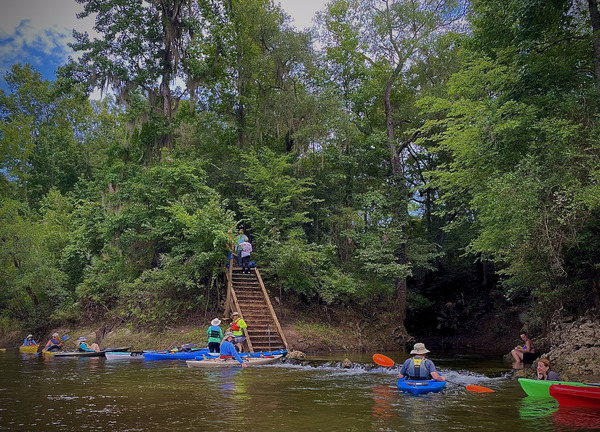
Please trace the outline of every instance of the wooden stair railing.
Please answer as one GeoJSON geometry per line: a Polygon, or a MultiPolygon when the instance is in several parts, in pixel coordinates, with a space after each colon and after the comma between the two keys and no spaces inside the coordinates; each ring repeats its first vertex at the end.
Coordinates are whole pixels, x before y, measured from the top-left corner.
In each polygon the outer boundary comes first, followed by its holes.
{"type": "Polygon", "coordinates": [[[272,350],[272,347],[279,349],[288,349],[287,341],[271,303],[258,269],[253,268],[250,275],[241,274],[241,268],[234,273],[231,264],[227,276],[227,296],[225,312],[225,317],[229,318],[232,311],[237,311],[242,319],[248,324],[248,328],[243,329],[249,352],[272,350]],[[267,330],[263,334],[262,325],[267,330]]]}

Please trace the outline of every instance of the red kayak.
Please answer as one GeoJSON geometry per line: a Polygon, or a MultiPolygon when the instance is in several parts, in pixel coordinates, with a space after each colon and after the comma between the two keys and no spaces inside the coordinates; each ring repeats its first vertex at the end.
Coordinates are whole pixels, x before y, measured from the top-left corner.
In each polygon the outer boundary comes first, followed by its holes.
{"type": "Polygon", "coordinates": [[[557,384],[550,385],[549,394],[557,400],[561,406],[575,406],[600,407],[600,387],[586,386],[585,387],[557,384]]]}

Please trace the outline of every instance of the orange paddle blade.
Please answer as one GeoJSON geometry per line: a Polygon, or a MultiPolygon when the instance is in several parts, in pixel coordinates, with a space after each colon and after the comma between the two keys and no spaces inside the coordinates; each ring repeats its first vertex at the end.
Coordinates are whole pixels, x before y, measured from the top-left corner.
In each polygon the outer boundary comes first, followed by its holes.
{"type": "Polygon", "coordinates": [[[382,366],[387,367],[394,366],[395,362],[390,358],[386,356],[379,354],[374,354],[373,357],[373,361],[378,364],[382,366]]]}
{"type": "Polygon", "coordinates": [[[469,391],[471,391],[479,393],[491,393],[495,391],[491,389],[486,387],[475,385],[467,385],[466,388],[469,391]]]}

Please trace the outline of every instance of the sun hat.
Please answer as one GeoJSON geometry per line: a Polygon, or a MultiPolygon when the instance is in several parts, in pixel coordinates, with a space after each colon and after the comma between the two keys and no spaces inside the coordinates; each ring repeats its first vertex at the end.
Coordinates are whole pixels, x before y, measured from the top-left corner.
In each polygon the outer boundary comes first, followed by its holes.
{"type": "Polygon", "coordinates": [[[77,341],[80,342],[88,340],[84,337],[79,337],[77,341]]]}
{"type": "Polygon", "coordinates": [[[52,334],[53,337],[55,337],[59,336],[59,334],[55,332],[55,333],[52,334]]]}
{"type": "Polygon", "coordinates": [[[211,325],[215,326],[219,326],[221,323],[221,322],[218,318],[214,318],[211,322],[211,325]]]}
{"type": "Polygon", "coordinates": [[[235,337],[232,332],[226,332],[224,336],[224,339],[228,339],[226,338],[231,337],[234,338],[235,337]]]}
{"type": "Polygon", "coordinates": [[[409,353],[412,354],[420,355],[425,354],[430,352],[430,351],[426,349],[425,345],[422,343],[416,343],[414,346],[413,350],[409,353]]]}
{"type": "Polygon", "coordinates": [[[32,338],[33,336],[34,335],[30,334],[26,337],[28,338],[32,338]]]}
{"type": "Polygon", "coordinates": [[[232,315],[239,315],[239,313],[237,312],[233,312],[232,315]]]}

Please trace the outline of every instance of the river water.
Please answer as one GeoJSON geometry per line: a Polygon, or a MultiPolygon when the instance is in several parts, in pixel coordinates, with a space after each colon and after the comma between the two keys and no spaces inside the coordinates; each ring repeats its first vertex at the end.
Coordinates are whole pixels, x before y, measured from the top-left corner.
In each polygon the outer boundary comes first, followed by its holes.
{"type": "MultiPolygon", "coordinates": [[[[560,409],[554,400],[527,397],[517,382],[506,377],[511,365],[503,361],[500,355],[436,355],[431,357],[438,369],[451,381],[441,393],[414,396],[397,391],[397,371],[374,366],[370,355],[347,353],[309,356],[310,365],[282,364],[218,370],[187,369],[185,362],[108,361],[103,358],[47,358],[10,351],[0,352],[0,430],[23,431],[154,431],[174,430],[197,431],[413,431],[579,431],[600,429],[600,410],[560,409]],[[464,390],[468,383],[492,388],[495,393],[479,394],[464,390]],[[356,363],[352,369],[341,369],[337,364],[346,357],[356,363]]],[[[400,363],[408,356],[401,353],[384,353],[400,363]]]]}

